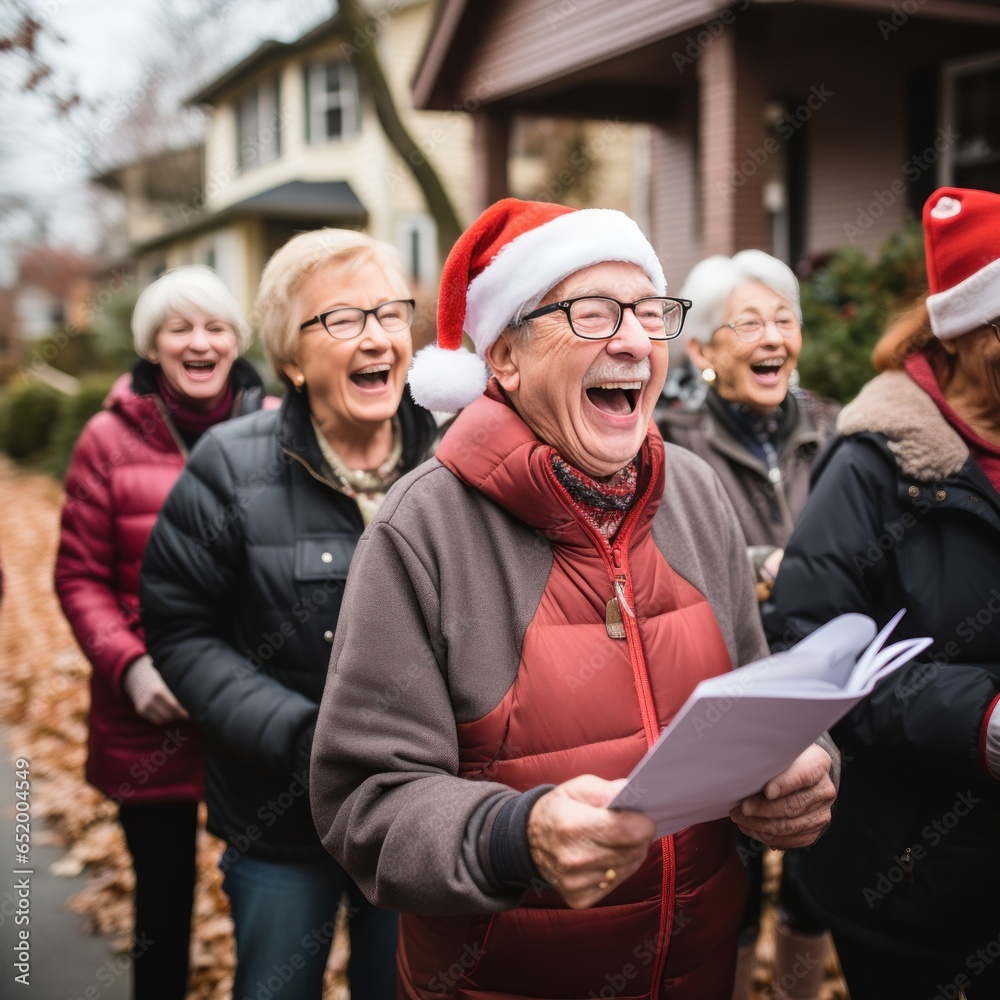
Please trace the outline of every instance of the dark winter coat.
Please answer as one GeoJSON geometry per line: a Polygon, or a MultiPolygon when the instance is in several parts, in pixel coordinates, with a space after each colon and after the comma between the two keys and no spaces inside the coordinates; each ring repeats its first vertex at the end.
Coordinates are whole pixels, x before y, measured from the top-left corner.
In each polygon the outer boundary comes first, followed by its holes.
{"type": "MultiPolygon", "coordinates": [[[[206,795],[209,829],[239,851],[280,860],[305,860],[326,857],[310,817],[307,779],[309,751],[348,568],[364,526],[357,503],[322,476],[324,464],[311,422],[307,394],[287,393],[280,408],[205,433],[166,504],[148,545],[142,573],[143,618],[151,651],[164,678],[202,731],[206,745],[206,795]]],[[[408,471],[423,459],[436,430],[431,414],[405,397],[399,411],[404,443],[403,462],[408,471]]]]}
{"type": "Polygon", "coordinates": [[[703,403],[699,409],[660,408],[656,414],[656,421],[665,441],[679,445],[695,453],[714,469],[736,510],[748,546],[784,547],[807,498],[812,467],[823,446],[834,436],[838,404],[818,396],[803,393],[789,396],[788,416],[777,435],[777,471],[773,472],[740,441],[717,409],[703,403]]]}
{"type": "MultiPolygon", "coordinates": [[[[60,544],[55,570],[55,586],[62,608],[81,647],[92,666],[86,775],[92,784],[119,802],[198,800],[203,785],[201,743],[194,728],[183,722],[160,727],[141,718],[121,685],[126,668],[147,651],[139,616],[139,570],[144,547],[166,496],[183,469],[188,452],[156,387],[156,366],[141,360],[131,374],[122,375],[114,384],[101,411],[89,421],[79,437],[66,477],[60,544]]],[[[236,391],[233,415],[259,410],[263,401],[263,385],[252,365],[240,359],[230,374],[236,391]]]]}
{"type": "Polygon", "coordinates": [[[920,659],[883,684],[832,732],[845,755],[842,785],[831,828],[800,860],[804,892],[834,929],[843,924],[878,948],[887,938],[925,954],[935,950],[967,976],[965,960],[977,948],[997,938],[996,902],[1000,895],[997,837],[1000,826],[1000,795],[981,758],[985,719],[1000,690],[1000,498],[932,399],[901,371],[879,375],[841,415],[839,438],[821,464],[809,501],[786,552],[771,601],[765,607],[765,627],[772,645],[785,645],[841,612],[858,611],[871,615],[880,626],[899,608],[907,609],[896,636],[930,635],[935,645],[920,659]]]}

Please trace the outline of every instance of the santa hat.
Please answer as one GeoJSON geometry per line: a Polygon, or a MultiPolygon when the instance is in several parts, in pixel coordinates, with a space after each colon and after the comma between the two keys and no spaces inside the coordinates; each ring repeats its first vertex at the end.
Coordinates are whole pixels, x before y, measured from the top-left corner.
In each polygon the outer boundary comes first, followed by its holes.
{"type": "Polygon", "coordinates": [[[924,206],[923,221],[929,290],[927,304],[932,331],[940,339],[952,339],[979,328],[1000,315],[1000,194],[971,189],[943,188],[933,193],[924,206]]]}
{"type": "Polygon", "coordinates": [[[620,261],[639,265],[651,280],[658,295],[666,294],[666,281],[654,250],[635,222],[621,212],[604,209],[576,210],[549,203],[529,202],[508,198],[491,205],[457,240],[443,267],[437,313],[437,344],[426,347],[416,354],[408,378],[411,394],[418,403],[430,409],[453,411],[467,406],[482,394],[489,375],[484,359],[487,350],[520,312],[529,311],[551,288],[576,271],[601,262],[620,261]],[[463,348],[463,332],[472,340],[476,355],[463,348]]]}

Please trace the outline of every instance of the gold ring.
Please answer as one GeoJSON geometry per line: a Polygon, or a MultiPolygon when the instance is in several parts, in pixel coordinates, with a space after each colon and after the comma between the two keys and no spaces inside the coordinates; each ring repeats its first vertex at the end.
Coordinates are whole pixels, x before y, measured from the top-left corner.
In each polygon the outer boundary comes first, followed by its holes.
{"type": "Polygon", "coordinates": [[[603,880],[599,882],[599,887],[602,891],[607,889],[617,880],[617,873],[614,868],[610,868],[605,871],[603,880]]]}

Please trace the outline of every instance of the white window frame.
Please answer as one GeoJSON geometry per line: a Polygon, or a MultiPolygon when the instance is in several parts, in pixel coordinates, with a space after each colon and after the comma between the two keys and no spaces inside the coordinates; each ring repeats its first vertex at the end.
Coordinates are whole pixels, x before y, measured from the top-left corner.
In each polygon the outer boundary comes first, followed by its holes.
{"type": "Polygon", "coordinates": [[[426,213],[409,213],[399,217],[397,224],[397,239],[396,244],[400,251],[408,274],[412,280],[426,287],[432,287],[437,280],[438,272],[437,249],[437,227],[434,218],[426,213]],[[417,251],[415,256],[413,252],[413,242],[416,236],[417,251]]]}
{"type": "MultiPolygon", "coordinates": [[[[959,78],[981,71],[1000,67],[1000,52],[996,51],[991,53],[952,61],[942,65],[941,90],[942,94],[941,127],[947,131],[957,126],[956,99],[956,84],[959,78]]],[[[938,186],[949,186],[954,185],[956,150],[954,145],[946,145],[941,153],[937,174],[938,186]]]]}
{"type": "Polygon", "coordinates": [[[281,91],[280,74],[274,73],[263,78],[245,90],[234,102],[236,141],[236,159],[238,170],[243,173],[277,160],[281,155],[281,91]],[[257,141],[251,140],[251,148],[255,150],[257,155],[251,157],[244,155],[248,137],[244,122],[244,109],[252,103],[254,111],[254,126],[249,132],[257,141]],[[266,127],[268,133],[266,141],[263,137],[266,127]]]}
{"type": "Polygon", "coordinates": [[[310,145],[322,144],[352,138],[360,132],[360,98],[356,68],[338,59],[331,58],[308,63],[306,71],[308,117],[308,141],[310,145]],[[339,108],[341,112],[341,130],[339,135],[330,135],[327,130],[326,112],[333,108],[339,108]],[[338,90],[330,91],[327,87],[327,72],[334,67],[338,70],[338,90]]]}

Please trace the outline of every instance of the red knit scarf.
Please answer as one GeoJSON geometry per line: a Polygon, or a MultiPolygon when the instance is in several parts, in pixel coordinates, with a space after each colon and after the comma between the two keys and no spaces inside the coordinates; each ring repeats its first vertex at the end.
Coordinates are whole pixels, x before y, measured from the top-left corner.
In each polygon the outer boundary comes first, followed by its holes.
{"type": "Polygon", "coordinates": [[[904,364],[909,375],[934,401],[947,421],[960,436],[969,448],[971,456],[987,476],[994,489],[1000,492],[1000,446],[990,442],[980,436],[957,414],[944,397],[927,357],[923,353],[915,352],[906,358],[904,364]]]}
{"type": "Polygon", "coordinates": [[[163,399],[174,422],[185,435],[196,438],[209,428],[229,417],[233,408],[234,392],[231,382],[227,382],[225,390],[218,404],[208,410],[195,409],[171,390],[161,370],[156,372],[159,393],[163,399]]]}
{"type": "Polygon", "coordinates": [[[575,505],[595,528],[609,541],[613,539],[634,502],[637,490],[637,468],[635,460],[608,478],[601,480],[596,479],[571,466],[557,454],[552,455],[551,464],[558,481],[575,505]]]}

